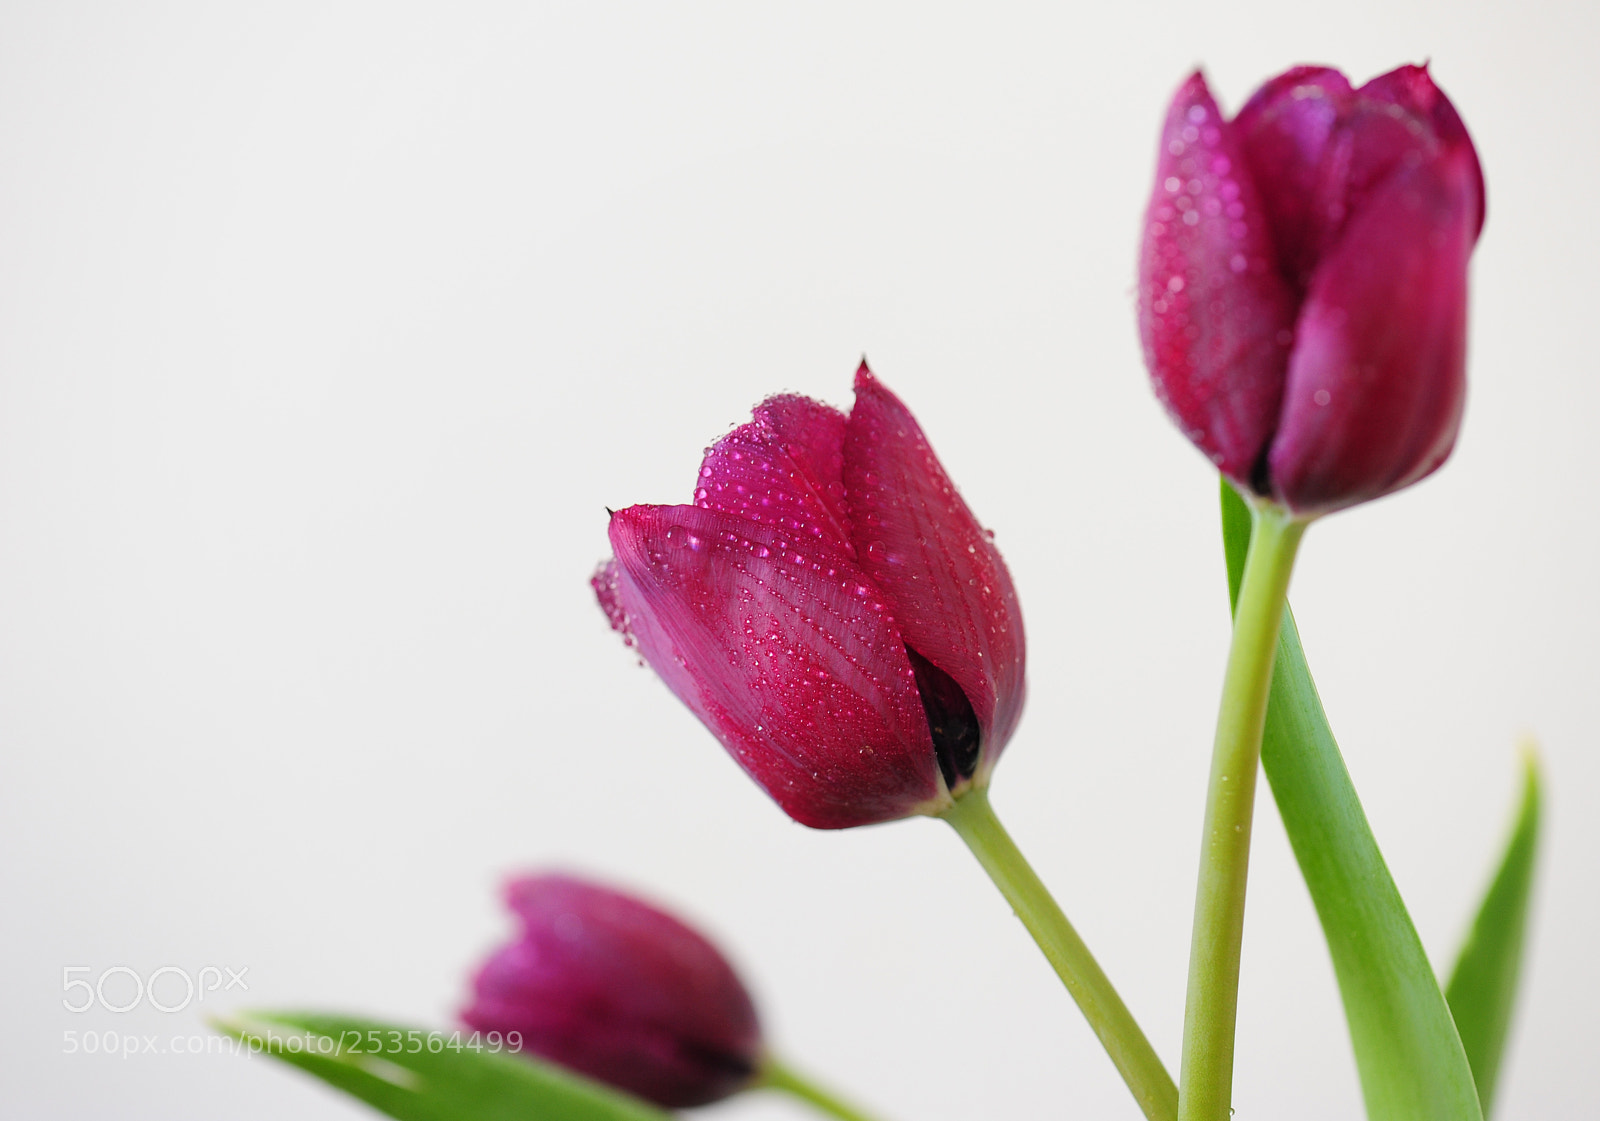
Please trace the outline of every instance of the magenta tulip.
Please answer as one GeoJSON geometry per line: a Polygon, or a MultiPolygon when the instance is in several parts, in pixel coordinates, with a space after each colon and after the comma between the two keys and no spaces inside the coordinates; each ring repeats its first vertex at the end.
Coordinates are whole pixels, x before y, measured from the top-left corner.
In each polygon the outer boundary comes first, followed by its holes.
{"type": "Polygon", "coordinates": [[[1483,180],[1474,147],[1457,113],[1423,67],[1403,66],[1354,90],[1338,70],[1300,66],[1266,83],[1231,122],[1223,118],[1199,72],[1182,84],[1168,111],[1144,233],[1139,275],[1139,319],[1145,354],[1158,394],[1181,429],[1239,487],[1309,517],[1392,493],[1435,471],[1453,448],[1464,401],[1468,258],[1485,219],[1483,180]]]}
{"type": "Polygon", "coordinates": [[[719,1100],[750,1085],[762,1060],[762,1036],[752,1001],[733,969],[711,943],[679,921],[631,897],[564,875],[544,875],[513,880],[506,888],[506,900],[523,924],[519,938],[495,952],[473,977],[473,1001],[460,1018],[479,1032],[520,1033],[521,1049],[670,1109],[692,1107],[719,1100]]]}
{"type": "Polygon", "coordinates": [[[856,375],[856,404],[849,415],[798,395],[772,397],[706,453],[693,506],[635,506],[615,512],[608,529],[616,560],[603,564],[592,582],[611,623],[791,817],[814,828],[840,828],[941,811],[965,788],[982,786],[1020,716],[1024,692],[1024,640],[1020,610],[1009,574],[991,540],[957,493],[913,416],[862,364],[856,375]]]}

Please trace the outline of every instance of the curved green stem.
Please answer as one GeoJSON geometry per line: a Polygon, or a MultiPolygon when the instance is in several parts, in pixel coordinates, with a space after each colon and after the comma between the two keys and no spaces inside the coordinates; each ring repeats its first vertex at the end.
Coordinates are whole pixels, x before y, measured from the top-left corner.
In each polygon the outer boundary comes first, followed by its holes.
{"type": "Polygon", "coordinates": [[[798,1073],[784,1062],[769,1054],[765,1060],[755,1085],[784,1092],[809,1104],[825,1115],[844,1121],[873,1121],[870,1117],[798,1073]]]}
{"type": "Polygon", "coordinates": [[[984,789],[973,789],[960,798],[941,815],[960,835],[1033,937],[1094,1030],[1149,1121],[1173,1121],[1177,1113],[1178,1091],[1166,1069],[1108,978],[995,815],[984,789]]]}
{"type": "Polygon", "coordinates": [[[1277,506],[1263,503],[1254,508],[1254,525],[1240,589],[1217,726],[1207,800],[1192,935],[1181,1066],[1179,1121],[1228,1121],[1230,1114],[1239,970],[1255,787],[1276,647],[1293,561],[1306,525],[1277,506]]]}

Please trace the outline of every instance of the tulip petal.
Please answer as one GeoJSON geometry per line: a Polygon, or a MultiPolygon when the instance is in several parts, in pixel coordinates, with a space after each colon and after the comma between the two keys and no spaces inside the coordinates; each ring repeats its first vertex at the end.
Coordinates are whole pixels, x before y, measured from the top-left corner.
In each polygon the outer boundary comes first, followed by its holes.
{"type": "Polygon", "coordinates": [[[1268,456],[1273,495],[1299,514],[1323,513],[1387,494],[1422,478],[1442,463],[1453,446],[1464,402],[1468,259],[1475,235],[1477,197],[1472,163],[1460,152],[1438,159],[1415,157],[1393,175],[1354,218],[1330,256],[1320,264],[1301,315],[1285,393],[1283,419],[1268,456]]]}
{"type": "Polygon", "coordinates": [[[1326,207],[1324,161],[1335,126],[1350,99],[1351,89],[1343,74],[1331,68],[1302,66],[1293,69],[1265,83],[1238,113],[1231,127],[1246,161],[1271,224],[1272,238],[1283,274],[1303,292],[1323,241],[1316,215],[1326,207]]]}
{"type": "Polygon", "coordinates": [[[507,902],[523,921],[522,937],[491,955],[474,978],[474,1002],[461,1014],[467,1025],[479,1031],[521,1032],[524,1049],[669,1108],[687,1108],[718,1100],[750,1084],[762,1054],[761,1033],[755,1009],[739,978],[714,946],[683,923],[633,898],[563,875],[545,875],[515,880],[506,887],[507,902]]]}
{"type": "Polygon", "coordinates": [[[1483,173],[1473,144],[1464,124],[1455,108],[1443,91],[1433,82],[1426,66],[1403,65],[1366,83],[1358,92],[1363,98],[1396,104],[1427,123],[1433,135],[1447,153],[1463,151],[1470,156],[1470,173],[1476,189],[1476,217],[1473,227],[1474,240],[1480,233],[1486,216],[1486,197],[1483,173]]]}
{"type": "Polygon", "coordinates": [[[706,451],[695,496],[696,505],[789,530],[795,534],[828,540],[834,547],[853,552],[842,502],[841,459],[846,418],[840,411],[803,396],[781,395],[769,398],[754,409],[752,421],[733,430],[706,451]]]}
{"type": "Polygon", "coordinates": [[[855,376],[856,403],[850,415],[844,447],[846,502],[861,564],[891,604],[904,642],[954,681],[967,698],[982,729],[979,773],[986,774],[1015,728],[1024,700],[1025,645],[1020,606],[1009,574],[995,546],[954,487],[914,418],[897,397],[880,384],[863,363],[855,376]]]}
{"type": "Polygon", "coordinates": [[[710,728],[750,775],[796,820],[815,828],[840,828],[900,818],[944,804],[932,743],[903,640],[884,595],[845,553],[824,541],[695,506],[636,506],[617,512],[609,526],[617,562],[596,576],[603,607],[674,693],[710,728]]]}
{"type": "Polygon", "coordinates": [[[1155,187],[1147,212],[1139,269],[1139,331],[1157,394],[1183,432],[1229,477],[1248,487],[1276,422],[1293,320],[1292,291],[1279,270],[1268,220],[1250,170],[1198,72],[1181,87],[1171,104],[1162,139],[1155,187]]]}
{"type": "Polygon", "coordinates": [[[1345,234],[1348,223],[1368,210],[1393,177],[1419,161],[1440,159],[1441,149],[1427,121],[1396,105],[1358,96],[1338,125],[1324,161],[1316,211],[1318,267],[1332,255],[1345,234]]]}

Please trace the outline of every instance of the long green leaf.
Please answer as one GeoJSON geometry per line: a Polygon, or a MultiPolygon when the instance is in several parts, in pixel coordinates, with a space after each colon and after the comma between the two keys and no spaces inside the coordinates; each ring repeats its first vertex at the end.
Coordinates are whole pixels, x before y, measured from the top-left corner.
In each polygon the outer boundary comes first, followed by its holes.
{"type": "MultiPolygon", "coordinates": [[[[1312,682],[1292,614],[1285,612],[1263,739],[1262,762],[1298,863],[1322,925],[1342,995],[1369,1119],[1380,1121],[1481,1121],[1482,1115],[1469,1062],[1437,979],[1368,823],[1312,682]]],[[[1231,593],[1236,597],[1250,530],[1249,511],[1225,480],[1222,485],[1223,527],[1231,593]]]]}
{"type": "Polygon", "coordinates": [[[670,1114],[552,1066],[523,1057],[452,1045],[451,1034],[336,1015],[275,1012],[257,1012],[215,1021],[215,1027],[238,1041],[241,1048],[289,1063],[401,1121],[668,1121],[670,1114]]]}
{"type": "Polygon", "coordinates": [[[1541,783],[1535,756],[1530,749],[1524,756],[1523,790],[1518,813],[1501,862],[1482,903],[1445,990],[1464,1047],[1470,1061],[1485,1114],[1490,1112],[1517,991],[1541,817],[1541,783]]]}

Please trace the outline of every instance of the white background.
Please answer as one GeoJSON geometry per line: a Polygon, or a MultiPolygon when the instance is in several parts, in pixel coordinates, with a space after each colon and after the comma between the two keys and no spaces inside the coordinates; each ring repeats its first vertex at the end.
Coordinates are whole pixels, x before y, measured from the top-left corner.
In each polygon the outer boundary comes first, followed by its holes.
{"type": "MultiPolygon", "coordinates": [[[[994,801],[1175,1069],[1203,785],[1227,628],[1213,476],[1151,398],[1132,326],[1134,247],[1166,97],[1201,62],[1230,111],[1266,76],[1300,60],[1338,63],[1356,79],[1427,57],[1476,136],[1489,183],[1489,222],[1473,264],[1472,399],[1455,459],[1421,487],[1313,528],[1292,590],[1308,652],[1375,829],[1434,961],[1447,968],[1507,826],[1520,734],[1542,741],[1552,795],[1526,983],[1502,1090],[1502,1118],[1586,1118],[1600,1112],[1596,883],[1600,883],[1596,385],[1596,20],[1589,4],[1362,1],[1333,8],[1273,3],[977,6],[792,5],[5,4],[0,16],[0,869],[4,1112],[25,1118],[356,1118],[366,1109],[259,1058],[62,1055],[65,1030],[203,1033],[199,1014],[65,1012],[62,967],[248,967],[249,992],[215,993],[198,1011],[309,1005],[448,1024],[472,962],[511,930],[494,893],[508,871],[562,864],[642,888],[711,930],[748,972],[774,1042],[893,1120],[988,1117],[1136,1118],[1130,1098],[1042,960],[952,834],[932,821],[822,835],[789,823],[607,629],[585,582],[606,549],[604,504],[688,501],[701,449],[770,391],[795,390],[845,405],[860,354],[908,401],[1011,564],[1029,625],[1030,707],[997,775],[994,801]]],[[[1246,940],[1237,1079],[1238,1118],[1358,1117],[1360,1095],[1330,966],[1270,798],[1262,798],[1246,940]]],[[[796,1106],[755,1097],[719,1108],[727,1120],[802,1117],[796,1106]]]]}

